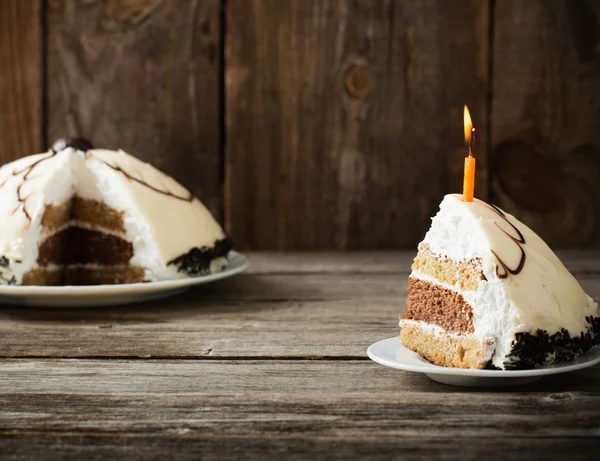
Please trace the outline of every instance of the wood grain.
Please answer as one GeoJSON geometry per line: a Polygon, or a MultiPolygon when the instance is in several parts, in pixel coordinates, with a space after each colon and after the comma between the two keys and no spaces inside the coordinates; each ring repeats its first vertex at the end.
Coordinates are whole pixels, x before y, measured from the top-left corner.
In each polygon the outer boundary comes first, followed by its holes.
{"type": "Polygon", "coordinates": [[[216,216],[220,216],[222,203],[220,128],[220,0],[112,0],[108,1],[50,0],[48,8],[49,42],[48,53],[48,135],[50,141],[65,135],[80,135],[91,139],[96,146],[111,148],[121,148],[171,174],[194,192],[216,216]]]}
{"type": "Polygon", "coordinates": [[[326,274],[330,273],[337,274],[370,274],[399,273],[406,274],[410,272],[412,263],[416,253],[416,247],[414,251],[402,251],[334,252],[287,252],[283,253],[275,252],[252,252],[246,253],[251,263],[248,273],[253,274],[326,274]]]}
{"type": "Polygon", "coordinates": [[[226,80],[226,223],[239,248],[278,249],[326,249],[411,247],[421,240],[444,193],[461,190],[462,160],[465,154],[462,126],[462,106],[467,103],[481,134],[476,149],[478,161],[477,195],[487,197],[486,133],[486,96],[488,81],[488,2],[455,0],[322,2],[318,0],[271,1],[263,0],[230,0],[227,7],[226,80]]]}
{"type": "MultiPolygon", "coordinates": [[[[0,312],[0,357],[193,358],[201,360],[238,358],[333,359],[348,358],[365,360],[367,347],[378,340],[398,334],[397,320],[405,305],[407,292],[407,274],[317,274],[250,274],[212,285],[197,288],[177,297],[136,306],[75,310],[43,310],[4,307],[0,312]]],[[[600,273],[584,273],[577,276],[584,290],[595,299],[600,299],[600,273]]]]}
{"type": "MultiPolygon", "coordinates": [[[[178,297],[139,305],[80,310],[42,310],[0,306],[0,443],[3,457],[11,459],[322,459],[491,459],[587,459],[600,450],[599,366],[551,377],[525,387],[497,390],[450,387],[435,383],[423,375],[381,367],[365,358],[366,347],[376,340],[396,334],[396,317],[406,297],[406,272],[396,272],[395,261],[409,262],[413,253],[329,254],[311,259],[304,255],[256,254],[257,271],[196,289],[178,297]]],[[[582,270],[577,276],[591,296],[600,298],[600,272],[590,256],[578,263],[577,252],[566,252],[572,264],[582,270]]]]}
{"type": "Polygon", "coordinates": [[[336,458],[384,459],[383,455],[406,453],[409,460],[421,457],[448,459],[507,459],[526,459],[534,454],[556,460],[570,449],[569,459],[585,459],[578,456],[598,450],[600,429],[597,411],[600,401],[595,384],[600,377],[600,368],[587,369],[564,376],[549,377],[535,386],[499,392],[453,388],[431,382],[424,376],[380,367],[371,362],[339,361],[225,361],[119,361],[57,360],[35,361],[9,360],[0,362],[0,398],[4,402],[0,416],[0,436],[4,453],[22,457],[35,453],[32,447],[57,455],[94,453],[97,459],[108,453],[119,453],[127,459],[192,456],[186,447],[193,447],[196,460],[199,454],[231,458],[242,450],[246,458],[280,458],[289,455],[319,456],[329,452],[336,458]],[[458,450],[457,439],[464,447],[458,450]]]}
{"type": "Polygon", "coordinates": [[[494,19],[492,135],[493,153],[493,195],[501,206],[517,216],[534,229],[552,245],[567,247],[600,246],[600,235],[597,224],[600,214],[600,133],[597,128],[597,121],[600,117],[600,89],[599,44],[600,3],[596,1],[529,1],[510,0],[495,3],[494,19]]]}
{"type": "MultiPolygon", "coordinates": [[[[247,253],[252,263],[247,273],[254,274],[325,274],[329,273],[340,274],[409,274],[413,260],[416,254],[416,248],[412,251],[380,251],[358,252],[288,252],[284,253],[268,252],[253,252],[247,253]]],[[[580,274],[600,272],[600,250],[558,250],[557,254],[569,271],[576,274],[580,274]]]]}
{"type": "Polygon", "coordinates": [[[428,459],[471,461],[489,460],[494,461],[543,459],[548,461],[569,459],[575,461],[587,461],[600,450],[600,443],[598,437],[559,438],[555,437],[525,438],[520,436],[514,437],[505,437],[489,440],[480,437],[466,438],[453,439],[406,436],[367,439],[311,436],[303,437],[288,433],[266,437],[265,436],[221,435],[207,432],[191,434],[185,429],[171,431],[167,435],[157,434],[120,433],[116,434],[64,433],[40,434],[31,432],[11,434],[2,437],[3,452],[10,456],[10,460],[21,461],[35,459],[40,453],[44,453],[44,460],[80,459],[84,456],[91,459],[150,460],[162,461],[166,458],[181,460],[226,460],[237,461],[241,458],[248,460],[303,460],[312,461],[316,459],[339,460],[357,459],[371,461],[403,460],[407,461],[428,459]]]}
{"type": "Polygon", "coordinates": [[[42,20],[39,0],[1,0],[0,5],[0,160],[0,165],[24,156],[40,152],[42,141],[42,20]]]}
{"type": "Polygon", "coordinates": [[[266,276],[250,275],[193,290],[181,296],[140,306],[120,307],[86,310],[36,310],[19,308],[3,309],[0,313],[0,356],[9,357],[194,357],[199,359],[242,357],[294,357],[299,358],[350,357],[365,358],[367,346],[378,340],[396,335],[398,314],[404,309],[407,286],[407,276],[317,275],[266,276]]]}

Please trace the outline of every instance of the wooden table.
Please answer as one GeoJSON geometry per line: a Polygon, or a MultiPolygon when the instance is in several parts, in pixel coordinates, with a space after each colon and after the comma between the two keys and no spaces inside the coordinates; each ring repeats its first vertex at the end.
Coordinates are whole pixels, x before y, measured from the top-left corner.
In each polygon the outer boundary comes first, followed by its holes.
{"type": "MultiPolygon", "coordinates": [[[[422,375],[384,368],[366,359],[366,348],[373,342],[396,335],[397,316],[405,301],[411,253],[311,254],[250,254],[254,266],[246,273],[232,279],[201,287],[174,298],[141,305],[86,310],[40,310],[3,306],[0,311],[0,454],[9,459],[199,459],[309,459],[322,458],[401,459],[436,458],[449,459],[590,459],[600,454],[600,367],[548,378],[527,387],[501,390],[475,390],[438,385],[422,375]]],[[[591,296],[600,299],[600,253],[570,252],[561,255],[591,296]]]]}

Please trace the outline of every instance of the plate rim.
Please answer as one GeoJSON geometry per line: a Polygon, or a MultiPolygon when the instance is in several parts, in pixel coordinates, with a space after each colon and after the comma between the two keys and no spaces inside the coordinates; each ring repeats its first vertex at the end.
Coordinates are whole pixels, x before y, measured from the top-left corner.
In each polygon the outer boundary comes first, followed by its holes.
{"type": "Polygon", "coordinates": [[[393,341],[398,341],[396,349],[402,348],[411,353],[420,357],[420,355],[402,345],[399,336],[385,339],[372,343],[367,350],[368,357],[375,362],[381,365],[396,369],[427,374],[448,375],[467,377],[492,378],[520,378],[549,375],[571,372],[596,365],[600,362],[600,346],[597,345],[578,358],[562,364],[539,368],[524,370],[495,370],[467,369],[443,367],[427,363],[420,365],[411,364],[399,362],[396,360],[392,361],[387,358],[376,354],[374,350],[380,347],[386,346],[393,341]],[[596,354],[594,358],[589,358],[583,361],[578,361],[582,358],[591,353],[596,354]]]}
{"type": "Polygon", "coordinates": [[[0,285],[0,298],[11,298],[52,296],[75,297],[90,295],[111,295],[128,294],[135,291],[141,295],[157,291],[182,289],[201,284],[208,283],[230,277],[246,270],[250,265],[249,257],[232,249],[228,254],[228,260],[237,260],[234,267],[227,266],[224,270],[216,273],[180,279],[122,284],[87,285],[39,286],[5,285],[0,285]]]}

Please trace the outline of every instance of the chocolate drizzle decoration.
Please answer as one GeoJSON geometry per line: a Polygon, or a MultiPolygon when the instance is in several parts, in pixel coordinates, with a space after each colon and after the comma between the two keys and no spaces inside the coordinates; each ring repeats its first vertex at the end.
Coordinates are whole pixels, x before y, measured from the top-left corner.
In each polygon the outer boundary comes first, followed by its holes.
{"type": "Polygon", "coordinates": [[[0,184],[0,188],[4,186],[10,177],[22,175],[22,181],[17,188],[17,199],[19,204],[12,213],[14,216],[21,208],[27,220],[31,221],[31,216],[27,210],[26,203],[28,197],[23,197],[22,193],[22,189],[29,179],[31,174],[36,167],[46,161],[54,157],[59,152],[67,148],[71,148],[85,152],[93,148],[92,144],[88,141],[82,138],[66,137],[55,141],[47,156],[37,160],[21,170],[14,170],[11,176],[9,176],[0,184]]]}
{"type": "MultiPolygon", "coordinates": [[[[188,202],[191,202],[195,199],[192,193],[186,190],[187,194],[185,195],[178,195],[168,190],[164,190],[154,186],[148,183],[141,179],[134,176],[122,168],[118,165],[113,165],[109,163],[94,155],[94,158],[103,163],[110,168],[117,172],[123,174],[126,178],[130,180],[138,183],[148,188],[153,191],[170,197],[176,199],[188,202]]],[[[86,153],[86,157],[90,157],[93,153],[86,153]]]]}
{"type": "MultiPolygon", "coordinates": [[[[23,209],[22,210],[28,220],[31,221],[31,217],[28,212],[26,206],[27,197],[22,197],[22,188],[27,182],[30,179],[29,176],[31,174],[35,167],[47,160],[54,157],[57,152],[51,151],[48,156],[42,158],[34,162],[28,166],[20,170],[13,171],[12,176],[16,176],[23,175],[21,184],[17,188],[17,199],[19,204],[12,213],[14,215],[19,209],[23,209]]],[[[8,177],[0,186],[1,187],[8,181],[8,177]]]]}
{"type": "Polygon", "coordinates": [[[91,143],[83,138],[71,137],[61,138],[54,142],[47,156],[37,160],[20,170],[15,170],[0,183],[0,188],[4,186],[11,177],[22,175],[22,181],[17,187],[17,199],[19,204],[12,212],[13,215],[22,210],[26,218],[31,222],[31,217],[27,209],[26,202],[28,197],[23,197],[22,190],[23,186],[31,179],[30,175],[37,166],[54,157],[60,152],[68,148],[72,148],[84,152],[87,159],[92,157],[101,162],[113,170],[122,174],[129,180],[136,182],[153,191],[175,199],[187,202],[192,202],[194,198],[193,194],[186,190],[186,195],[179,195],[165,188],[157,187],[135,176],[123,168],[119,165],[114,165],[89,152],[94,147],[91,143]]]}
{"type": "Polygon", "coordinates": [[[516,244],[521,252],[519,263],[515,269],[511,269],[498,255],[493,249],[491,251],[497,259],[499,264],[502,268],[504,272],[500,273],[498,265],[496,268],[496,275],[502,279],[507,278],[509,274],[518,275],[523,269],[526,259],[526,253],[522,245],[526,243],[523,235],[519,229],[515,225],[510,222],[502,211],[494,205],[483,202],[490,209],[499,215],[505,222],[509,224],[516,233],[518,237],[513,236],[508,232],[500,227],[496,221],[495,225],[516,244]]]}

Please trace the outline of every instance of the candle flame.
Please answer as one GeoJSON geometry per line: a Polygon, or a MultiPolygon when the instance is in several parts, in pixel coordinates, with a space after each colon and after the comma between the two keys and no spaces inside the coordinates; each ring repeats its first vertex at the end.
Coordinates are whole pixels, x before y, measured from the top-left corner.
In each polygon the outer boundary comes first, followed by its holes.
{"type": "Polygon", "coordinates": [[[468,146],[471,143],[473,135],[473,126],[470,114],[467,105],[464,105],[464,130],[465,142],[468,146]]]}

